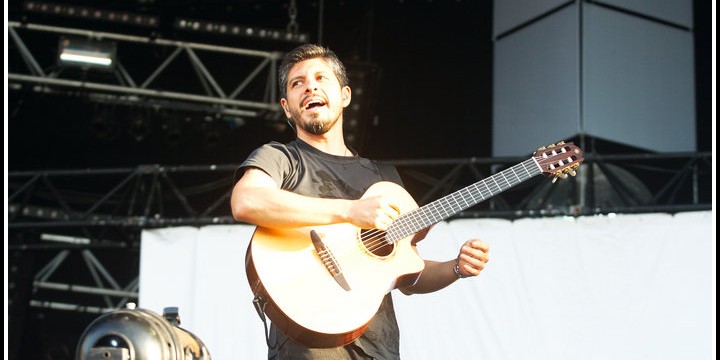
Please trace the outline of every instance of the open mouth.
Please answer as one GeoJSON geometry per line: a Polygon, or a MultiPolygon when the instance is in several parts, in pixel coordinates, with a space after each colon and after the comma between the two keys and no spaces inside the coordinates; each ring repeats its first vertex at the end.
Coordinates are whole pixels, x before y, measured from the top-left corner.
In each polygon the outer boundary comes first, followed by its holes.
{"type": "Polygon", "coordinates": [[[320,100],[312,100],[305,104],[305,109],[308,110],[319,107],[325,106],[325,102],[320,100]]]}

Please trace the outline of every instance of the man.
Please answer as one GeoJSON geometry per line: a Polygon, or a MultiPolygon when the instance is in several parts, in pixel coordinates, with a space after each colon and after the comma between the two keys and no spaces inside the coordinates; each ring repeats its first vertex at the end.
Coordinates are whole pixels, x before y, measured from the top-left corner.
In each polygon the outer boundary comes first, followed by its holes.
{"type": "MultiPolygon", "coordinates": [[[[261,228],[282,229],[343,224],[351,224],[357,228],[386,230],[401,214],[402,200],[391,193],[363,196],[372,185],[382,180],[402,184],[396,169],[380,167],[375,162],[361,157],[345,144],[343,136],[343,109],[351,103],[351,92],[344,66],[332,51],[320,46],[308,44],[297,48],[288,53],[280,66],[279,75],[282,108],[295,129],[297,138],[288,144],[270,143],[255,150],[239,168],[240,177],[233,190],[231,201],[233,215],[237,220],[254,224],[261,228]]],[[[270,359],[399,359],[399,336],[391,296],[388,292],[363,334],[347,345],[328,348],[312,348],[285,336],[273,323],[268,340],[270,359]]],[[[424,260],[424,268],[413,282],[399,284],[399,290],[406,294],[433,292],[443,288],[460,278],[478,275],[488,260],[488,244],[473,238],[461,247],[458,258],[443,262],[424,260]]]]}

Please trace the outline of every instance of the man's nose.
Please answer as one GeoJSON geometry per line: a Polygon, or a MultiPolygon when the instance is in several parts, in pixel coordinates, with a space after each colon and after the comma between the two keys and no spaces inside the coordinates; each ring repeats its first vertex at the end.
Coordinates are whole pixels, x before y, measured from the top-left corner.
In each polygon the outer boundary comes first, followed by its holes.
{"type": "Polygon", "coordinates": [[[318,89],[317,84],[318,83],[314,80],[310,80],[306,82],[306,92],[312,92],[317,90],[318,89]]]}

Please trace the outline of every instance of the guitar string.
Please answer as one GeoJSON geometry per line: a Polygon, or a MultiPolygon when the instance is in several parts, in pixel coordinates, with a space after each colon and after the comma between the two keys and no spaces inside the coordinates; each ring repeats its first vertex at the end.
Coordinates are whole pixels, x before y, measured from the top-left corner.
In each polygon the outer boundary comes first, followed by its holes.
{"type": "MultiPolygon", "coordinates": [[[[502,171],[497,174],[473,184],[454,193],[447,197],[439,199],[427,205],[402,215],[392,223],[390,227],[397,224],[401,231],[412,219],[416,223],[415,230],[409,229],[404,230],[406,233],[399,231],[398,240],[425,228],[430,225],[437,222],[438,219],[434,217],[429,224],[425,221],[418,223],[417,219],[423,220],[428,218],[420,216],[431,206],[437,210],[437,205],[442,204],[441,209],[446,212],[445,217],[440,217],[440,220],[487,199],[542,173],[542,169],[539,164],[543,160],[541,156],[536,156],[502,171]],[[459,193],[467,192],[473,199],[478,201],[471,205],[459,193]],[[494,178],[501,175],[508,185],[504,190],[494,178]],[[487,183],[491,178],[498,189],[494,194],[487,183]],[[511,183],[505,173],[516,175],[517,182],[511,183]],[[465,203],[465,207],[461,206],[455,197],[459,194],[465,203]],[[477,191],[480,183],[484,184],[487,191],[487,193],[482,190],[477,191]],[[452,199],[458,207],[454,207],[449,203],[448,198],[452,199]],[[517,173],[521,167],[525,174],[521,171],[522,179],[517,173]],[[529,171],[528,168],[534,169],[534,174],[529,171]],[[450,205],[450,211],[447,211],[448,207],[444,204],[450,205]],[[480,195],[481,199],[479,201],[476,195],[480,195]]],[[[368,251],[372,252],[378,249],[391,244],[387,239],[387,231],[373,229],[361,234],[361,240],[368,251]]],[[[553,158],[557,155],[570,154],[566,159],[567,165],[560,162],[561,165],[557,167],[556,172],[561,169],[564,168],[577,161],[577,159],[573,158],[572,152],[563,148],[561,153],[554,153],[553,158]]]]}
{"type": "MultiPolygon", "coordinates": [[[[415,211],[405,214],[396,220],[391,226],[395,226],[400,228],[400,234],[399,238],[405,238],[403,228],[415,224],[422,229],[427,227],[425,221],[417,222],[418,219],[422,220],[426,218],[415,214],[422,213],[430,207],[434,207],[436,211],[439,205],[445,216],[455,213],[463,208],[457,200],[458,195],[466,205],[464,208],[471,206],[460,193],[466,192],[476,201],[479,194],[482,200],[494,195],[492,190],[486,186],[487,191],[478,188],[478,183],[476,183],[451,195],[451,196],[441,199],[415,211]],[[452,202],[456,203],[453,206],[452,202]]],[[[364,232],[361,236],[361,240],[368,250],[372,252],[382,247],[390,244],[385,237],[388,232],[375,229],[364,232]]],[[[509,187],[516,185],[532,176],[528,171],[526,167],[522,166],[527,176],[523,175],[524,179],[519,178],[516,170],[520,166],[516,166],[500,173],[509,187]],[[519,181],[514,184],[505,176],[504,172],[512,172],[519,181]]],[[[495,180],[497,192],[504,191],[495,180]]],[[[416,231],[405,231],[409,235],[416,231]]],[[[528,165],[524,163],[518,165],[528,165]]],[[[490,180],[486,178],[484,181],[490,180]]],[[[437,220],[433,217],[433,221],[437,220]]]]}
{"type": "MultiPolygon", "coordinates": [[[[470,207],[460,193],[466,193],[476,201],[474,205],[542,173],[538,168],[538,158],[534,157],[509,168],[460,190],[446,197],[442,198],[402,215],[393,222],[388,229],[394,227],[399,230],[394,232],[398,240],[404,238],[464,209],[470,207]],[[504,189],[493,179],[495,191],[487,184],[492,177],[503,177],[508,186],[504,189]],[[435,213],[444,212],[443,216],[432,215],[432,220],[428,222],[428,213],[431,207],[435,213]],[[518,182],[512,183],[504,173],[512,173],[518,182]],[[466,205],[463,209],[457,200],[455,196],[461,196],[466,205]],[[447,200],[451,198],[459,206],[454,206],[447,200]],[[481,183],[485,186],[485,190],[478,187],[481,183]],[[534,174],[530,172],[528,168],[534,169],[534,174]]],[[[387,231],[376,229],[367,229],[360,236],[360,240],[367,251],[372,252],[386,246],[394,244],[397,240],[387,241],[387,231]]],[[[335,251],[343,251],[354,247],[354,243],[336,246],[335,251]]]]}
{"type": "MultiPolygon", "coordinates": [[[[438,211],[438,207],[446,214],[439,219],[445,218],[476,204],[525,181],[539,174],[532,174],[528,171],[528,167],[537,168],[535,158],[530,159],[507,169],[487,179],[482,180],[444,198],[439,199],[427,205],[402,215],[392,223],[388,229],[394,226],[399,229],[398,234],[398,240],[425,228],[431,224],[436,222],[437,218],[433,217],[432,222],[428,225],[427,216],[421,216],[426,212],[428,208],[433,207],[438,211]],[[507,188],[503,189],[494,178],[501,176],[507,184],[507,188]],[[461,193],[468,193],[476,202],[472,205],[467,202],[461,193]],[[512,184],[505,173],[512,173],[518,181],[512,184]],[[491,178],[495,184],[495,193],[488,187],[487,183],[491,178]],[[455,199],[458,195],[465,203],[464,207],[455,199]],[[479,183],[483,183],[487,191],[478,188],[479,183]],[[524,172],[521,171],[522,178],[517,174],[520,167],[524,172]],[[406,228],[412,228],[412,227],[419,229],[414,231],[406,228]],[[451,199],[455,204],[450,203],[451,199]]],[[[392,243],[386,240],[388,231],[384,231],[376,229],[371,229],[361,234],[360,239],[368,251],[372,252],[392,243]]]]}

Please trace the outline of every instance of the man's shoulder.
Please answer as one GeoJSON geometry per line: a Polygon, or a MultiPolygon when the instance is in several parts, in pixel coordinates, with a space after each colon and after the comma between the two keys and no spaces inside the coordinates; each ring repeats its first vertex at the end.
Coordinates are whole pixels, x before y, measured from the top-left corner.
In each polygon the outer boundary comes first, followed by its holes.
{"type": "Polygon", "coordinates": [[[257,149],[270,148],[279,149],[283,149],[291,147],[294,148],[297,146],[294,143],[297,141],[291,141],[286,143],[282,143],[277,141],[271,141],[264,144],[258,147],[257,149]]]}
{"type": "Polygon", "coordinates": [[[298,145],[296,141],[292,141],[285,143],[275,141],[271,141],[260,146],[253,151],[253,155],[261,154],[271,152],[269,153],[274,153],[279,152],[285,154],[296,153],[301,150],[298,145]]]}
{"type": "Polygon", "coordinates": [[[388,181],[394,182],[402,186],[402,180],[397,169],[395,165],[386,162],[378,161],[373,161],[377,167],[383,180],[388,181]]]}

